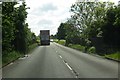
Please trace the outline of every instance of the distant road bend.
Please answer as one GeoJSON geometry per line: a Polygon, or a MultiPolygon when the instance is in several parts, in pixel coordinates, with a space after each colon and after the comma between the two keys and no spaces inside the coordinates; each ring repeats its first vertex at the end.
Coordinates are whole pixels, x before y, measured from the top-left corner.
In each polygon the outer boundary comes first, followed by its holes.
{"type": "Polygon", "coordinates": [[[28,55],[29,56],[25,58],[21,58],[13,63],[12,63],[7,66],[3,68],[3,78],[118,78],[118,63],[114,61],[109,60],[87,54],[81,52],[64,46],[58,44],[53,42],[54,43],[50,43],[50,46],[40,46],[33,50],[32,54],[28,55]]]}

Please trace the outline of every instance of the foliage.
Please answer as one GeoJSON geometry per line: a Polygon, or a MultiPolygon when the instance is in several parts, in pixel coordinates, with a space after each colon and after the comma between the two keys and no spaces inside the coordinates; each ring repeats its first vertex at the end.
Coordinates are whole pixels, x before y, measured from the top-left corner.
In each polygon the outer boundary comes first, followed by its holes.
{"type": "Polygon", "coordinates": [[[27,18],[26,5],[24,1],[22,4],[23,5],[18,6],[20,7],[15,8],[15,17],[14,21],[15,23],[15,27],[16,31],[14,32],[15,36],[15,40],[14,38],[13,42],[16,50],[21,52],[25,53],[27,49],[26,37],[27,35],[26,36],[26,31],[25,27],[27,27],[27,25],[25,25],[25,19],[27,18]]]}
{"type": "Polygon", "coordinates": [[[66,41],[64,40],[59,40],[56,42],[62,45],[65,45],[66,41]]]}
{"type": "Polygon", "coordinates": [[[117,52],[110,54],[104,56],[106,57],[118,60],[120,60],[120,52],[117,52]]]}
{"type": "Polygon", "coordinates": [[[38,46],[38,44],[36,43],[29,45],[27,51],[28,53],[34,49],[34,48],[38,46]]]}
{"type": "Polygon", "coordinates": [[[60,39],[65,39],[65,30],[64,25],[65,24],[61,23],[58,29],[57,36],[57,37],[60,41],[60,39]]]}
{"type": "Polygon", "coordinates": [[[96,52],[96,51],[95,47],[91,46],[93,47],[91,47],[88,49],[88,53],[91,53],[89,54],[94,53],[96,52]]]}
{"type": "Polygon", "coordinates": [[[2,62],[3,66],[8,63],[22,56],[19,52],[13,51],[12,52],[8,53],[10,54],[2,55],[2,62]]]}
{"type": "Polygon", "coordinates": [[[116,21],[120,20],[119,16],[120,18],[119,12],[118,12],[120,7],[111,7],[107,12],[105,19],[105,22],[102,28],[103,34],[104,42],[108,45],[120,48],[120,35],[119,37],[120,33],[120,23],[116,21]]]}
{"type": "Polygon", "coordinates": [[[2,4],[2,49],[3,63],[6,62],[4,63],[11,61],[15,59],[21,55],[24,55],[21,53],[24,53],[25,54],[29,48],[29,46],[35,43],[36,43],[36,37],[34,33],[32,32],[31,31],[28,27],[29,26],[28,23],[25,22],[27,17],[27,11],[25,11],[29,8],[26,7],[26,4],[23,0],[22,3],[20,6],[16,7],[14,6],[19,3],[17,2],[4,2],[0,3],[2,4]]]}
{"type": "Polygon", "coordinates": [[[53,42],[58,42],[58,39],[53,39],[53,42]]]}
{"type": "Polygon", "coordinates": [[[61,23],[64,25],[62,25],[65,30],[64,29],[66,36],[65,34],[66,45],[73,44],[80,44],[78,45],[86,46],[85,50],[86,49],[93,46],[96,48],[96,51],[100,51],[101,50],[106,51],[105,54],[109,48],[111,48],[115,50],[120,48],[120,15],[120,6],[115,6],[114,3],[108,2],[86,2],[82,1],[84,2],[77,2],[71,6],[70,12],[72,13],[71,18],[69,18],[65,23],[61,23]],[[99,46],[98,43],[101,42],[100,47],[97,46],[99,46]],[[108,46],[109,47],[104,47],[104,45],[108,46]],[[100,38],[102,40],[97,40],[100,38]],[[102,48],[104,49],[101,49],[102,48]]]}
{"type": "Polygon", "coordinates": [[[57,34],[53,35],[50,35],[50,39],[57,39],[57,34]]]}
{"type": "Polygon", "coordinates": [[[2,27],[3,25],[2,30],[2,50],[5,51],[3,50],[11,51],[13,46],[11,43],[12,39],[13,41],[15,37],[14,34],[15,28],[14,24],[14,20],[12,19],[14,19],[13,14],[14,16],[14,5],[16,5],[16,3],[15,2],[11,2],[7,3],[8,2],[3,2],[2,5],[2,27]]]}
{"type": "Polygon", "coordinates": [[[80,33],[82,38],[86,39],[88,38],[101,36],[102,32],[101,30],[101,26],[104,21],[104,18],[106,14],[108,8],[114,5],[112,4],[114,3],[110,3],[104,2],[105,3],[97,2],[78,2],[74,4],[71,6],[71,13],[72,11],[74,15],[72,15],[73,18],[71,19],[75,20],[74,22],[76,23],[73,23],[79,27],[78,29],[82,32],[80,33]]]}
{"type": "Polygon", "coordinates": [[[74,49],[80,50],[80,51],[84,52],[85,48],[85,47],[78,44],[69,44],[68,46],[74,49]]]}

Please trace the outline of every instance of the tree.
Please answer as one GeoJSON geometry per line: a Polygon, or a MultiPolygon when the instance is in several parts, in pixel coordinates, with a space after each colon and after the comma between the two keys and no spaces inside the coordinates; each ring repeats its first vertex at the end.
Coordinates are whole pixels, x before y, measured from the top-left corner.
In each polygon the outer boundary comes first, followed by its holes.
{"type": "Polygon", "coordinates": [[[119,37],[120,33],[120,25],[119,20],[120,16],[119,13],[120,9],[118,5],[118,8],[117,6],[115,7],[111,7],[107,12],[105,20],[106,21],[103,27],[102,28],[103,33],[103,37],[105,44],[110,45],[108,46],[112,46],[116,48],[116,47],[119,48],[120,46],[119,47],[120,43],[119,40],[120,42],[120,35],[119,37]]]}
{"type": "Polygon", "coordinates": [[[27,11],[25,11],[29,8],[26,8],[26,5],[24,1],[23,1],[22,5],[18,6],[20,7],[15,7],[15,5],[19,3],[15,2],[2,2],[2,26],[3,24],[2,29],[2,49],[3,53],[7,53],[8,54],[10,52],[16,50],[14,51],[19,51],[21,53],[26,53],[26,52],[28,48],[28,46],[29,46],[35,42],[36,41],[36,37],[34,33],[32,33],[30,29],[27,27],[29,26],[28,23],[25,22],[25,21],[27,17],[27,11]]]}
{"type": "Polygon", "coordinates": [[[14,17],[14,5],[18,4],[15,2],[2,2],[2,49],[4,53],[5,49],[7,51],[11,51],[13,46],[11,43],[12,39],[13,41],[15,37],[14,36],[14,32],[15,28],[14,24],[15,24],[13,19],[14,19],[13,15],[14,17]]]}
{"type": "Polygon", "coordinates": [[[14,10],[16,10],[15,13],[15,17],[14,21],[16,21],[15,26],[16,29],[15,34],[14,45],[16,50],[21,52],[25,53],[27,49],[26,44],[27,46],[26,41],[26,36],[28,36],[24,33],[26,33],[25,29],[26,25],[25,27],[25,21],[27,17],[27,15],[26,8],[27,10],[25,2],[23,2],[22,5],[21,5],[14,10]],[[22,44],[21,45],[21,43],[22,43],[22,44]]]}
{"type": "Polygon", "coordinates": [[[61,23],[58,29],[57,37],[60,41],[60,39],[65,39],[65,35],[66,37],[65,33],[66,35],[65,30],[64,23],[61,23]]]}
{"type": "Polygon", "coordinates": [[[83,39],[88,39],[88,38],[100,36],[102,35],[101,28],[102,24],[100,24],[104,22],[104,18],[106,15],[107,9],[113,6],[113,3],[106,2],[100,3],[102,2],[78,2],[74,4],[71,6],[71,11],[73,14],[72,18],[71,18],[74,22],[75,25],[78,25],[79,28],[78,28],[82,33],[81,32],[81,37],[85,38],[83,39]],[[92,33],[93,32],[95,33],[92,33]]]}

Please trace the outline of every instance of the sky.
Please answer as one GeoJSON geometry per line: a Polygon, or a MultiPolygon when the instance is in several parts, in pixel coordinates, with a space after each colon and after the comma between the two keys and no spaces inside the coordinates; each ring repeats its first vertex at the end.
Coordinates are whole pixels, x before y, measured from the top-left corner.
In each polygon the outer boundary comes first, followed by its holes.
{"type": "MultiPolygon", "coordinates": [[[[70,18],[71,15],[70,10],[71,5],[75,3],[77,1],[75,0],[25,0],[28,8],[29,7],[31,8],[27,10],[28,14],[26,22],[29,24],[29,27],[33,33],[34,32],[37,36],[38,34],[39,36],[40,30],[50,30],[50,34],[54,34],[52,35],[56,34],[58,28],[61,22],[65,22],[68,18],[70,18]]],[[[117,3],[119,1],[117,0],[110,0],[109,1],[113,1],[117,3]]],[[[108,0],[101,0],[104,1],[108,1],[108,0]]]]}

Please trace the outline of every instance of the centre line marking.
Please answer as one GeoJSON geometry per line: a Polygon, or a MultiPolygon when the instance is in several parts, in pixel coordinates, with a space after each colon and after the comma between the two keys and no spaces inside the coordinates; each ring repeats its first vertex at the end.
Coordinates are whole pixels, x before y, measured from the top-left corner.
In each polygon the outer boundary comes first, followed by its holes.
{"type": "Polygon", "coordinates": [[[61,57],[63,56],[59,55],[60,58],[63,58],[61,57]]]}
{"type": "Polygon", "coordinates": [[[69,65],[68,63],[65,63],[70,70],[72,71],[72,69],[69,65]]]}

